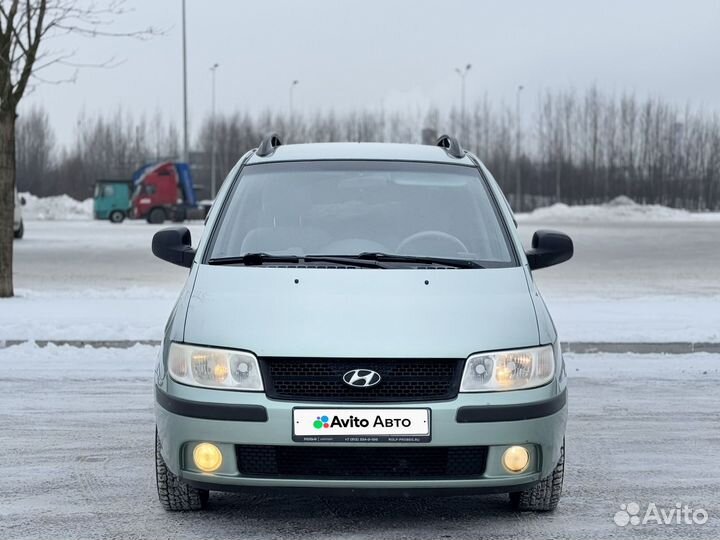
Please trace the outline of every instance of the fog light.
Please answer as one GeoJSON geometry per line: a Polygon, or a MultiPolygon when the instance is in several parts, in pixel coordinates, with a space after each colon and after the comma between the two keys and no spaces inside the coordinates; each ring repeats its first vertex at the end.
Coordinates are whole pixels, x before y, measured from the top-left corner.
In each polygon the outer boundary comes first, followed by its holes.
{"type": "Polygon", "coordinates": [[[502,457],[502,461],[505,468],[510,472],[515,473],[519,473],[525,470],[529,463],[529,453],[527,449],[521,446],[511,446],[505,450],[502,457]]]}
{"type": "Polygon", "coordinates": [[[213,472],[220,468],[222,464],[222,454],[218,447],[210,443],[203,442],[195,446],[193,453],[194,462],[198,469],[204,472],[213,472]]]}

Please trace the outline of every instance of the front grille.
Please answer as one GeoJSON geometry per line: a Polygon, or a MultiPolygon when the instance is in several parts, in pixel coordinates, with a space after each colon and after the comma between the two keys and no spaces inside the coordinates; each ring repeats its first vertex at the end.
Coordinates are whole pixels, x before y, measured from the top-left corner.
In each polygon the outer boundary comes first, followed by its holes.
{"type": "Polygon", "coordinates": [[[261,357],[267,396],[273,399],[311,401],[342,402],[422,401],[453,399],[457,395],[462,361],[455,359],[345,359],[261,357]],[[350,387],[343,382],[343,374],[355,369],[369,369],[378,372],[381,377],[380,384],[365,388],[350,387]]]}
{"type": "Polygon", "coordinates": [[[487,446],[431,447],[354,447],[340,446],[334,447],[238,445],[236,449],[238,469],[243,476],[280,478],[349,479],[393,479],[397,480],[434,479],[456,479],[477,478],[484,474],[487,455],[487,446]]]}

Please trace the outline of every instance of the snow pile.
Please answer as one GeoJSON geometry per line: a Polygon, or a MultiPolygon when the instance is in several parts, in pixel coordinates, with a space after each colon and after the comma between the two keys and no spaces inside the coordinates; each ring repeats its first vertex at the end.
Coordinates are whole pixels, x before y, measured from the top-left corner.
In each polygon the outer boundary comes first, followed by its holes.
{"type": "Polygon", "coordinates": [[[20,195],[26,199],[26,205],[22,208],[23,218],[27,220],[46,220],[50,221],[65,220],[79,220],[92,219],[93,215],[93,200],[89,198],[83,201],[79,201],[64,194],[63,195],[47,197],[38,197],[29,193],[23,193],[20,195]]]}
{"type": "Polygon", "coordinates": [[[720,221],[720,213],[694,213],[686,210],[672,208],[660,205],[646,205],[637,203],[627,196],[619,196],[605,204],[599,205],[583,205],[571,206],[561,203],[557,203],[551,206],[537,209],[529,213],[516,214],[518,221],[720,221]]]}

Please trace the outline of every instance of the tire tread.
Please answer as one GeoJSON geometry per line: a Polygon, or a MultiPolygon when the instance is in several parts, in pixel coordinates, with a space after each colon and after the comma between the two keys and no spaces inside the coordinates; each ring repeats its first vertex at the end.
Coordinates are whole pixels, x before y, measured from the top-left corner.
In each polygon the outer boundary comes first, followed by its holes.
{"type": "Polygon", "coordinates": [[[531,488],[527,490],[510,494],[511,503],[516,510],[523,511],[549,512],[556,509],[561,498],[564,474],[564,469],[565,449],[563,444],[559,461],[551,474],[547,477],[531,488]]]}
{"type": "Polygon", "coordinates": [[[155,456],[157,491],[160,502],[164,509],[168,511],[194,511],[204,509],[207,505],[209,494],[208,490],[202,490],[189,485],[183,482],[174,474],[168,469],[161,455],[159,442],[157,432],[155,438],[155,456]]]}

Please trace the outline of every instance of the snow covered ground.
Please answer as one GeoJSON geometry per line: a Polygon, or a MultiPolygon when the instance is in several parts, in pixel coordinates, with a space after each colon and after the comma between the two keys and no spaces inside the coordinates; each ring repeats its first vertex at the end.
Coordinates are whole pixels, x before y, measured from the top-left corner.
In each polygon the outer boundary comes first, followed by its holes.
{"type": "MultiPolygon", "coordinates": [[[[504,496],[452,498],[382,499],[212,494],[209,511],[203,514],[166,514],[155,500],[153,457],[152,369],[159,348],[140,344],[127,349],[95,349],[28,343],[0,348],[0,478],[0,539],[35,538],[433,538],[633,538],[720,538],[719,472],[713,461],[718,449],[717,418],[720,407],[720,354],[683,355],[566,354],[570,391],[565,490],[559,509],[549,516],[510,513],[504,496]],[[704,509],[711,517],[705,525],[658,525],[616,526],[612,517],[630,501],[672,510],[678,504],[704,509]]],[[[535,273],[564,341],[720,341],[720,222],[713,213],[701,216],[662,209],[618,208],[625,203],[583,209],[555,207],[519,217],[521,235],[528,244],[534,230],[545,228],[564,230],[575,239],[576,257],[567,263],[535,273]]],[[[16,298],[0,301],[0,339],[115,340],[158,339],[187,270],[154,259],[149,249],[152,236],[160,227],[134,221],[119,225],[82,219],[57,220],[70,205],[74,216],[85,216],[81,203],[40,201],[27,219],[25,238],[15,244],[16,298]]],[[[196,241],[203,230],[202,223],[189,225],[196,241]]]]}
{"type": "Polygon", "coordinates": [[[528,246],[535,229],[553,229],[567,232],[574,239],[575,255],[568,263],[536,272],[535,276],[563,338],[568,341],[665,342],[669,341],[720,342],[720,214],[691,214],[684,211],[659,207],[654,211],[635,205],[615,205],[561,209],[558,213],[547,208],[519,218],[521,235],[528,246]]]}
{"type": "MultiPolygon", "coordinates": [[[[700,214],[654,206],[642,206],[620,199],[606,205],[577,207],[559,205],[518,216],[521,235],[528,246],[533,232],[540,228],[558,229],[571,235],[575,243],[575,257],[569,262],[534,273],[564,341],[633,342],[720,342],[720,214],[700,214]]],[[[92,340],[137,340],[158,339],[187,271],[154,258],[150,251],[151,237],[161,227],[131,221],[118,225],[88,219],[88,203],[57,198],[41,199],[28,199],[28,214],[45,220],[27,218],[25,239],[15,243],[15,278],[17,298],[0,301],[0,340],[33,339],[92,340]],[[73,220],[56,220],[68,211],[73,220]]],[[[203,230],[201,222],[189,225],[196,241],[203,230]]]]}
{"type": "MultiPolygon", "coordinates": [[[[0,301],[0,339],[133,340],[160,339],[168,315],[187,274],[185,269],[165,263],[152,255],[150,247],[153,234],[162,227],[131,221],[115,226],[107,221],[74,220],[70,221],[29,221],[26,225],[27,237],[15,244],[15,275],[16,297],[0,301]]],[[[197,241],[203,230],[202,224],[191,224],[190,228],[197,241]]]]}
{"type": "Polygon", "coordinates": [[[0,349],[0,365],[5,366],[0,381],[0,468],[0,536],[4,540],[32,538],[218,538],[419,538],[547,538],[579,540],[601,538],[671,538],[716,539],[720,536],[720,503],[717,496],[720,473],[714,462],[718,447],[717,412],[720,408],[720,355],[567,355],[570,392],[564,496],[557,511],[550,515],[517,514],[509,511],[505,496],[453,498],[380,499],[290,496],[252,496],[213,492],[206,514],[167,514],[160,508],[155,494],[153,458],[152,370],[158,348],[143,345],[124,350],[22,345],[0,349]],[[643,525],[619,527],[612,520],[620,505],[632,502],[672,509],[679,503],[706,510],[710,520],[704,525],[643,525]]]}

